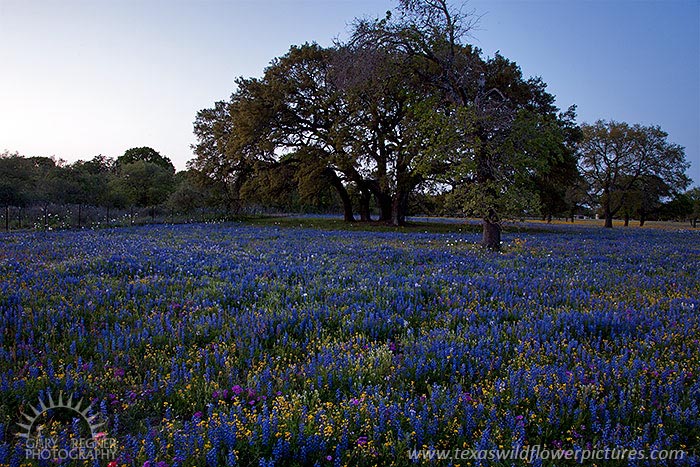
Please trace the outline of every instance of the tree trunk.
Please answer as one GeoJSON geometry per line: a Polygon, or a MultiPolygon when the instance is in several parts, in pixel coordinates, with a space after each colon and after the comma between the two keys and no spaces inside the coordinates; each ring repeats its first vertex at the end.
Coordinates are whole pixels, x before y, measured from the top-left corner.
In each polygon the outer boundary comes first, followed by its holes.
{"type": "Polygon", "coordinates": [[[613,213],[611,205],[610,194],[605,192],[603,195],[603,205],[604,217],[605,221],[604,226],[606,228],[613,228],[613,213]]]}
{"type": "Polygon", "coordinates": [[[698,220],[697,218],[693,218],[691,222],[692,227],[695,228],[697,227],[697,220],[698,220]]]}
{"type": "Polygon", "coordinates": [[[342,198],[343,209],[344,213],[344,221],[349,222],[354,222],[355,220],[353,212],[352,203],[350,197],[346,196],[342,198]]]}
{"type": "Polygon", "coordinates": [[[361,221],[365,221],[366,222],[371,221],[370,205],[371,197],[371,193],[367,190],[361,190],[360,195],[360,217],[361,221]]]}
{"type": "Polygon", "coordinates": [[[405,218],[402,214],[399,206],[400,202],[396,199],[392,203],[391,224],[395,226],[403,226],[405,223],[405,218]]]}
{"type": "Polygon", "coordinates": [[[399,203],[396,199],[392,204],[391,224],[395,226],[403,226],[405,223],[405,217],[401,213],[399,203]]]}
{"type": "Polygon", "coordinates": [[[643,227],[646,221],[646,214],[644,211],[640,211],[640,222],[639,226],[642,227],[643,227]]]}
{"type": "Polygon", "coordinates": [[[552,215],[551,213],[547,215],[547,223],[551,223],[552,221],[552,215]]]}
{"type": "Polygon", "coordinates": [[[390,197],[383,193],[376,196],[380,209],[380,221],[384,221],[387,222],[391,221],[392,217],[392,201],[390,197]]]}
{"type": "Polygon", "coordinates": [[[613,228],[613,218],[612,213],[606,213],[605,216],[605,222],[604,227],[607,228],[613,228]]]}
{"type": "Polygon", "coordinates": [[[401,190],[396,193],[392,200],[391,219],[392,225],[397,226],[405,226],[405,220],[408,204],[408,200],[409,192],[401,190]]]}
{"type": "Polygon", "coordinates": [[[482,224],[482,246],[494,251],[500,250],[501,238],[501,230],[500,221],[497,214],[493,208],[490,208],[487,215],[484,218],[482,224]]]}
{"type": "Polygon", "coordinates": [[[342,203],[344,214],[344,220],[347,222],[353,222],[355,221],[353,213],[352,201],[342,181],[338,176],[333,169],[327,168],[326,173],[332,185],[337,191],[342,203]]]}
{"type": "Polygon", "coordinates": [[[613,213],[610,207],[609,202],[605,202],[603,207],[604,209],[604,217],[605,221],[604,226],[606,228],[613,228],[613,213]]]}
{"type": "Polygon", "coordinates": [[[630,219],[629,214],[626,213],[624,217],[624,227],[628,227],[629,225],[629,221],[630,219]]]}

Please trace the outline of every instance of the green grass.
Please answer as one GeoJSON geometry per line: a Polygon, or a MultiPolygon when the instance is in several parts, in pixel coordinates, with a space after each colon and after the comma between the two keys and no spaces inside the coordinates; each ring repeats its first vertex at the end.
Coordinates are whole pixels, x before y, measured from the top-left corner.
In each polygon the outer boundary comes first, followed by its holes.
{"type": "Polygon", "coordinates": [[[380,221],[364,222],[346,222],[341,219],[316,217],[282,217],[272,216],[270,217],[248,217],[240,220],[247,224],[261,226],[289,228],[303,228],[325,230],[365,231],[386,232],[410,232],[451,233],[480,232],[482,226],[458,223],[420,222],[410,222],[405,226],[397,227],[380,221]]]}
{"type": "MultiPolygon", "coordinates": [[[[346,222],[339,218],[279,216],[262,216],[260,217],[246,217],[239,219],[242,223],[258,226],[328,230],[387,232],[420,233],[481,233],[482,229],[480,224],[461,222],[442,222],[438,221],[424,222],[409,222],[404,226],[394,226],[380,221],[362,222],[346,222]]],[[[546,224],[534,225],[522,223],[504,223],[504,232],[518,233],[523,232],[539,232],[546,233],[556,231],[546,224]]]]}
{"type": "MultiPolygon", "coordinates": [[[[481,225],[473,220],[458,222],[436,219],[430,222],[420,221],[408,222],[405,226],[397,227],[381,221],[362,222],[358,221],[350,223],[338,218],[316,217],[278,216],[248,216],[235,219],[246,224],[258,226],[288,228],[300,228],[305,229],[383,232],[424,233],[455,234],[460,233],[481,233],[482,229],[481,225]]],[[[507,221],[503,223],[503,233],[555,233],[560,234],[565,226],[574,227],[603,228],[603,220],[589,220],[577,220],[574,224],[557,219],[551,223],[537,220],[530,220],[523,222],[507,221]]],[[[642,229],[686,230],[693,230],[687,223],[660,221],[648,221],[642,229]]],[[[622,221],[615,220],[614,224],[615,230],[626,231],[640,229],[638,222],[631,222],[629,227],[624,227],[622,221]]],[[[580,229],[566,229],[569,233],[581,232],[580,229]]]]}

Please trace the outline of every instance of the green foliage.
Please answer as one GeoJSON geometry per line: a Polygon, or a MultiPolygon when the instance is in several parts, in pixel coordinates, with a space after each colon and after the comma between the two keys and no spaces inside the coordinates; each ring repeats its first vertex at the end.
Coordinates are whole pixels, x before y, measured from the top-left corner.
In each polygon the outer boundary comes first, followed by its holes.
{"type": "Polygon", "coordinates": [[[166,202],[167,205],[170,210],[179,214],[191,214],[205,205],[206,194],[198,187],[196,180],[196,176],[189,171],[176,173],[173,181],[174,187],[166,202]]]}
{"type": "Polygon", "coordinates": [[[170,159],[160,154],[160,153],[149,147],[137,147],[126,150],[124,154],[117,159],[116,163],[118,167],[122,167],[126,165],[141,161],[157,165],[174,174],[175,173],[175,169],[170,159]]]}
{"type": "Polygon", "coordinates": [[[520,218],[524,216],[531,216],[538,212],[540,206],[536,193],[530,190],[528,186],[524,184],[511,185],[506,182],[489,181],[478,184],[463,185],[459,190],[454,190],[449,201],[452,205],[459,205],[466,216],[481,218],[486,217],[491,209],[503,217],[512,218],[520,218]]]}
{"type": "MultiPolygon", "coordinates": [[[[149,207],[153,218],[156,212],[155,208],[166,203],[172,217],[175,213],[189,215],[207,206],[215,195],[201,180],[202,174],[194,170],[173,174],[171,164],[157,164],[141,160],[132,163],[120,164],[110,158],[100,155],[88,160],[79,160],[71,164],[45,157],[26,157],[6,152],[0,154],[0,207],[4,207],[4,224],[7,229],[33,226],[43,228],[81,227],[123,221],[127,215],[119,209],[130,208],[129,220],[133,221],[134,207],[149,207]]],[[[132,156],[137,152],[131,151],[132,156]]]]}
{"type": "Polygon", "coordinates": [[[173,174],[167,169],[154,163],[142,161],[137,161],[119,167],[118,176],[112,181],[110,188],[117,193],[117,197],[126,200],[127,204],[144,207],[159,205],[165,201],[173,189],[173,174]]]}
{"type": "Polygon", "coordinates": [[[700,218],[700,187],[696,187],[686,192],[686,195],[692,204],[692,208],[691,215],[694,219],[700,218]]]}
{"type": "MultiPolygon", "coordinates": [[[[455,190],[454,198],[469,193],[469,200],[494,200],[487,208],[503,209],[503,213],[532,211],[534,204],[515,206],[516,201],[533,198],[522,194],[538,191],[533,186],[538,175],[542,193],[549,187],[551,197],[564,197],[563,190],[553,190],[574,178],[576,170],[573,154],[566,142],[574,116],[573,109],[559,117],[541,79],[524,80],[519,66],[499,55],[484,61],[477,49],[453,42],[453,61],[422,55],[409,47],[395,47],[383,41],[371,43],[366,39],[381,32],[383,40],[396,33],[405,42],[425,40],[417,30],[409,37],[404,34],[416,25],[397,23],[389,18],[363,30],[360,24],[351,43],[324,49],[314,43],[291,47],[288,53],[272,62],[261,79],[238,79],[238,89],[228,103],[218,102],[214,108],[200,111],[195,122],[197,158],[190,164],[209,180],[231,191],[234,198],[249,203],[276,206],[289,195],[312,201],[332,186],[343,203],[347,219],[352,219],[352,192],[361,209],[369,209],[371,196],[375,198],[382,220],[403,223],[412,194],[455,190]],[[440,82],[445,73],[469,77],[453,84],[440,82]],[[475,66],[482,73],[484,84],[470,70],[475,66]],[[483,191],[475,197],[473,190],[483,191]]],[[[433,40],[424,47],[446,47],[447,42],[433,40]]],[[[435,49],[437,56],[447,51],[435,49]]]]}
{"type": "Polygon", "coordinates": [[[677,193],[672,200],[665,204],[661,209],[661,216],[666,219],[681,220],[690,220],[691,224],[695,227],[700,216],[700,187],[695,187],[683,193],[677,193]]]}
{"type": "Polygon", "coordinates": [[[0,155],[0,206],[23,206],[28,200],[31,189],[32,176],[30,165],[26,159],[21,157],[17,154],[10,154],[6,152],[0,155]]]}
{"type": "Polygon", "coordinates": [[[592,124],[585,124],[581,126],[583,136],[579,146],[582,173],[601,205],[606,219],[606,226],[612,227],[612,217],[623,208],[630,209],[629,203],[637,202],[643,210],[658,203],[660,197],[686,188],[690,182],[684,171],[690,166],[685,159],[684,149],[678,145],[667,141],[668,134],[656,126],[630,125],[624,122],[606,121],[600,120],[592,124]]]}
{"type": "Polygon", "coordinates": [[[199,190],[205,193],[205,203],[210,206],[221,206],[233,212],[237,212],[240,207],[240,188],[245,181],[250,170],[250,165],[241,151],[234,150],[232,142],[234,138],[228,103],[220,101],[215,103],[213,108],[199,111],[194,122],[194,132],[198,142],[192,148],[196,157],[188,162],[188,168],[192,174],[193,184],[199,190]]]}

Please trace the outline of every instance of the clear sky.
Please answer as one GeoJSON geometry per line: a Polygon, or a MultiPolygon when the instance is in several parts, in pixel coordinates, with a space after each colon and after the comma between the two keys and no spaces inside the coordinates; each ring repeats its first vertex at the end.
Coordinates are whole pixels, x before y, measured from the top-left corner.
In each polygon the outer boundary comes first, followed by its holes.
{"type": "MultiPolygon", "coordinates": [[[[68,160],[89,159],[98,154],[117,157],[130,147],[150,146],[172,159],[178,170],[191,158],[192,124],[197,111],[231,95],[236,76],[259,76],[269,60],[286,52],[290,45],[314,41],[328,46],[335,37],[344,38],[354,17],[380,16],[394,5],[391,0],[229,0],[225,1],[179,0],[0,0],[0,148],[28,155],[54,156],[68,160]]],[[[646,2],[625,0],[598,1],[472,0],[467,6],[483,16],[472,41],[490,56],[498,50],[521,66],[526,75],[542,76],[562,109],[577,103],[580,122],[592,122],[600,118],[659,125],[669,133],[669,140],[685,147],[695,185],[700,185],[700,0],[646,2]]]]}

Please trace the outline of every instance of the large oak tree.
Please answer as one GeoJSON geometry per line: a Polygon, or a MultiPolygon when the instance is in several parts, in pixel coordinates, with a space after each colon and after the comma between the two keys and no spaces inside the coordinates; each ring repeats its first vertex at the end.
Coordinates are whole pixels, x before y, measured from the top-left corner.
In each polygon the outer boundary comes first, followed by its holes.
{"type": "Polygon", "coordinates": [[[518,65],[499,55],[485,59],[479,50],[465,42],[472,17],[458,13],[442,0],[401,1],[395,17],[357,22],[350,42],[325,49],[315,44],[292,47],[286,55],[273,61],[260,79],[240,79],[230,102],[200,112],[194,126],[199,142],[195,147],[196,159],[191,165],[214,179],[236,176],[236,180],[270,177],[270,171],[288,177],[292,166],[303,193],[314,187],[334,186],[342,205],[346,221],[354,220],[351,192],[359,193],[361,219],[369,219],[369,202],[373,196],[380,209],[380,218],[396,225],[404,224],[411,195],[420,189],[451,190],[462,200],[464,210],[483,218],[483,245],[493,249],[500,248],[500,215],[511,210],[520,200],[537,198],[555,192],[553,186],[575,176],[571,172],[573,152],[566,144],[573,111],[559,115],[545,84],[538,78],[525,79],[518,65]]]}
{"type": "Polygon", "coordinates": [[[531,198],[524,193],[532,189],[535,176],[546,172],[552,164],[570,156],[563,146],[567,115],[558,116],[553,96],[545,91],[546,85],[538,78],[525,79],[517,65],[499,54],[484,60],[479,49],[466,42],[477,18],[473,15],[451,7],[446,0],[400,0],[397,15],[389,14],[382,20],[361,20],[356,23],[352,43],[368,47],[376,47],[394,54],[404,54],[412,58],[413,74],[450,104],[472,117],[468,127],[463,128],[464,140],[447,158],[458,156],[458,164],[450,164],[459,171],[447,170],[454,188],[465,202],[465,209],[483,219],[483,245],[491,249],[499,249],[501,233],[500,214],[513,208],[517,201],[531,198]],[[535,150],[534,139],[548,145],[547,151],[557,148],[554,153],[545,155],[535,150]]]}

